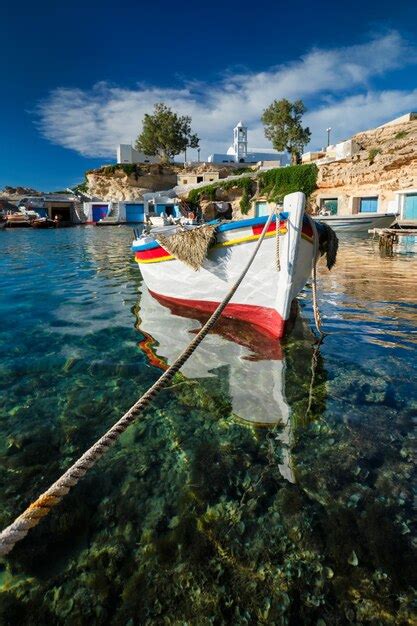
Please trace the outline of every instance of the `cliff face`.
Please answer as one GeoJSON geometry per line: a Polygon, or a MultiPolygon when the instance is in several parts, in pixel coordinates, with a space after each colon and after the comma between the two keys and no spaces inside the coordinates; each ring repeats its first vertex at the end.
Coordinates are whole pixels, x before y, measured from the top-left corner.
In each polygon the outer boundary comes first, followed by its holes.
{"type": "Polygon", "coordinates": [[[174,166],[165,166],[158,164],[144,165],[140,164],[135,166],[106,166],[86,173],[87,185],[87,189],[88,193],[101,199],[105,200],[126,201],[142,199],[144,193],[166,190],[176,186],[177,174],[182,168],[174,166]]]}
{"type": "Polygon", "coordinates": [[[143,194],[158,191],[170,190],[177,185],[177,174],[182,173],[190,173],[199,174],[210,171],[218,171],[221,179],[230,175],[230,168],[213,164],[201,163],[201,164],[185,167],[181,165],[145,164],[131,165],[118,165],[106,166],[86,172],[87,186],[87,192],[92,195],[104,200],[125,201],[139,200],[143,199],[143,194]]]}
{"type": "Polygon", "coordinates": [[[374,194],[379,196],[380,210],[387,210],[391,208],[394,201],[396,191],[417,188],[417,120],[361,133],[351,138],[361,147],[359,153],[343,160],[319,166],[317,183],[318,189],[312,195],[310,199],[311,207],[319,203],[320,197],[339,197],[339,213],[350,212],[349,200],[353,197],[359,197],[374,194]]]}

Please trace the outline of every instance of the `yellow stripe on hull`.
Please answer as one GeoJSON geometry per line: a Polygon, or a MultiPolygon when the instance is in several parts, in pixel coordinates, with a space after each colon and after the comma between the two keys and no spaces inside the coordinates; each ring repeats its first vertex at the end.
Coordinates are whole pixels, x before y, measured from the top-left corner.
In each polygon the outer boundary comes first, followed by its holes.
{"type": "MultiPolygon", "coordinates": [[[[256,241],[260,238],[260,234],[258,235],[254,235],[238,238],[232,239],[213,245],[211,249],[222,248],[238,245],[249,242],[256,241]]],[[[135,258],[136,262],[140,264],[156,263],[174,260],[175,256],[170,255],[165,256],[153,259],[141,259],[135,258]]],[[[314,242],[312,238],[302,233],[302,238],[311,243],[314,242]]],[[[272,231],[274,232],[266,233],[265,238],[276,237],[276,231],[272,231]]],[[[279,231],[280,236],[286,234],[287,230],[286,228],[280,228],[279,231]]]]}

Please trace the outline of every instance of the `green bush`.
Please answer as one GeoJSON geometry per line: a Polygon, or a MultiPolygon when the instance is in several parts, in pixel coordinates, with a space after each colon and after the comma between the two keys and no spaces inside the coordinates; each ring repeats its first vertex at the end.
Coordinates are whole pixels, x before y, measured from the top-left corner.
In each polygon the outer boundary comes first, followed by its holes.
{"type": "Polygon", "coordinates": [[[251,201],[257,190],[257,182],[259,182],[259,194],[267,196],[268,200],[280,202],[285,195],[299,190],[308,196],[315,190],[318,170],[316,164],[307,164],[280,168],[276,168],[260,173],[255,177],[243,176],[237,179],[229,180],[225,179],[190,191],[187,200],[191,205],[196,205],[201,199],[215,201],[216,189],[226,190],[240,188],[243,192],[240,204],[241,212],[247,214],[250,208],[251,201]]]}
{"type": "Polygon", "coordinates": [[[371,164],[372,164],[377,154],[381,153],[381,150],[378,148],[373,148],[369,150],[368,154],[368,158],[371,164]]]}
{"type": "Polygon", "coordinates": [[[408,132],[403,130],[404,131],[399,131],[394,137],[394,139],[399,140],[405,138],[408,134],[408,132]]]}
{"type": "Polygon", "coordinates": [[[113,165],[103,166],[101,169],[102,172],[112,174],[121,169],[125,174],[129,176],[133,174],[137,176],[140,170],[136,164],[115,164],[113,165]]]}
{"type": "Polygon", "coordinates": [[[88,185],[87,176],[86,178],[87,171],[84,177],[84,181],[81,183],[73,187],[73,191],[75,192],[86,193],[88,192],[88,185]]]}
{"type": "Polygon", "coordinates": [[[265,195],[270,201],[281,202],[285,195],[293,192],[300,191],[304,193],[307,197],[316,189],[316,185],[318,169],[315,164],[299,165],[272,169],[259,174],[259,190],[260,194],[265,195]]]}
{"type": "Polygon", "coordinates": [[[215,199],[216,190],[219,189],[228,190],[234,188],[241,188],[248,197],[252,194],[251,193],[256,187],[256,179],[243,176],[241,178],[230,180],[224,179],[220,180],[215,183],[191,190],[188,195],[187,201],[193,205],[197,204],[202,199],[214,201],[215,199]]]}

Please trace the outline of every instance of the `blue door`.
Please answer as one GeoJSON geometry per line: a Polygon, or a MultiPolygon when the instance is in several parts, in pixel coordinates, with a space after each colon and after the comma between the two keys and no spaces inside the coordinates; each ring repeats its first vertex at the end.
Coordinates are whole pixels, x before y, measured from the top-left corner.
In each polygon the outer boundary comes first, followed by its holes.
{"type": "Polygon", "coordinates": [[[132,223],[144,223],[144,203],[137,204],[126,204],[126,221],[132,223]]]}
{"type": "Polygon", "coordinates": [[[360,201],[359,212],[363,213],[364,212],[377,212],[378,206],[378,197],[369,197],[367,198],[361,198],[360,201]]]}
{"type": "Polygon", "coordinates": [[[409,220],[417,220],[417,194],[410,194],[405,196],[404,213],[404,218],[402,219],[409,220]]]}
{"type": "Polygon", "coordinates": [[[270,210],[267,202],[257,202],[256,205],[256,217],[267,216],[269,216],[270,212],[270,210]]]}
{"type": "Polygon", "coordinates": [[[107,216],[108,210],[108,205],[106,204],[94,205],[93,204],[92,211],[93,222],[97,222],[101,219],[105,218],[107,216]]]}

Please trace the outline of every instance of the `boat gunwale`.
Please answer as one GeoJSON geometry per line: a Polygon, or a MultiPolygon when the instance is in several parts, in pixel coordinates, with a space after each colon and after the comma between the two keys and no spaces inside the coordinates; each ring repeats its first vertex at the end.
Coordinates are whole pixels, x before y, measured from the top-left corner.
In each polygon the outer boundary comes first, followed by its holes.
{"type": "MultiPolygon", "coordinates": [[[[269,216],[261,216],[261,217],[245,219],[246,220],[240,220],[224,224],[219,223],[216,232],[224,232],[246,228],[256,226],[260,226],[265,224],[269,216]]],[[[134,242],[131,248],[132,252],[140,252],[159,247],[161,247],[157,240],[155,240],[142,244],[138,245],[134,242]]],[[[280,212],[279,217],[280,221],[284,221],[288,219],[289,214],[286,212],[280,212]]],[[[206,224],[215,224],[219,220],[214,220],[206,224]]],[[[272,221],[274,224],[276,221],[276,216],[273,216],[272,221]]]]}

